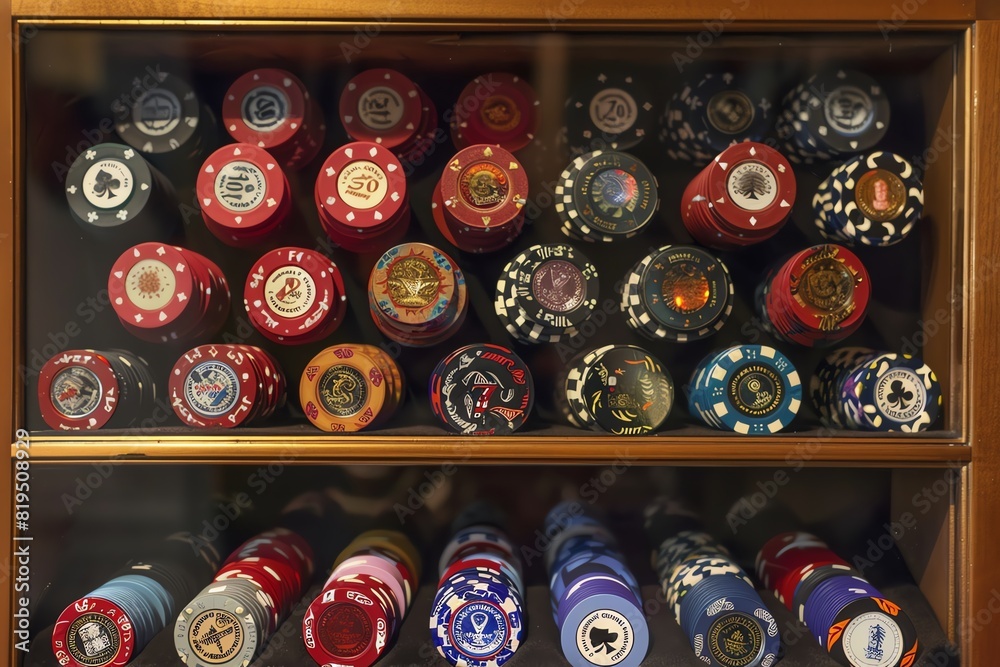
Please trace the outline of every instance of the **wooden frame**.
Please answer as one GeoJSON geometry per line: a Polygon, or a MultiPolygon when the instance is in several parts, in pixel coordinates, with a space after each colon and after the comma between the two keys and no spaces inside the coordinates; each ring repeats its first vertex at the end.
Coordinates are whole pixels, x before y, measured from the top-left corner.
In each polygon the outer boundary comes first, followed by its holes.
{"type": "MultiPolygon", "coordinates": [[[[910,4],[888,0],[848,0],[836,6],[780,0],[740,3],[729,0],[677,3],[668,10],[656,5],[567,0],[546,5],[526,0],[510,0],[488,26],[490,30],[523,27],[526,23],[631,29],[692,28],[745,4],[737,19],[741,30],[889,30],[969,29],[971,79],[964,86],[968,148],[962,171],[967,175],[967,196],[957,203],[967,220],[966,301],[962,311],[966,361],[962,378],[965,431],[958,438],[908,440],[887,453],[876,438],[851,438],[825,445],[815,457],[814,464],[899,465],[907,467],[965,465],[953,526],[957,541],[953,555],[958,568],[958,632],[964,666],[993,665],[990,634],[972,623],[1000,588],[1000,564],[991,538],[1000,524],[1000,489],[993,482],[1000,473],[1000,415],[990,409],[1000,365],[996,358],[1000,353],[1000,283],[994,271],[980,271],[987,259],[1000,256],[1000,235],[990,228],[1000,217],[994,183],[1000,181],[1000,119],[991,107],[1000,82],[1000,20],[1000,3],[936,0],[912,1],[915,11],[905,13],[910,4]]],[[[489,17],[471,15],[476,6],[450,0],[429,5],[409,5],[399,0],[373,3],[347,0],[333,7],[318,0],[279,3],[272,0],[206,3],[122,0],[104,11],[82,1],[16,0],[4,7],[13,46],[0,57],[0,89],[13,93],[0,108],[0,181],[7,214],[0,217],[0,407],[0,429],[14,441],[19,411],[16,365],[20,357],[19,282],[21,246],[17,221],[21,220],[16,179],[20,154],[16,19],[74,19],[109,28],[170,19],[212,27],[247,21],[301,25],[298,21],[360,23],[388,14],[396,27],[485,20],[489,17]]],[[[580,448],[571,437],[477,441],[456,440],[443,445],[437,438],[403,437],[379,448],[377,455],[364,448],[370,439],[338,439],[310,449],[301,462],[373,461],[393,463],[450,459],[460,447],[476,447],[475,463],[522,461],[592,463],[607,460],[580,448]]],[[[779,463],[804,443],[799,438],[761,438],[750,455],[735,442],[722,442],[708,459],[703,449],[676,438],[664,438],[644,451],[643,461],[724,464],[779,463]]],[[[232,463],[220,446],[225,440],[170,435],[156,440],[157,460],[232,463]]],[[[85,460],[130,453],[122,444],[96,437],[76,440],[90,444],[82,457],[63,441],[38,438],[39,451],[49,460],[85,460]]],[[[239,442],[248,459],[273,459],[279,448],[277,436],[264,436],[239,442]]],[[[12,502],[7,495],[0,532],[12,536],[12,502]]],[[[9,616],[13,602],[8,580],[0,601],[9,616]]],[[[4,631],[0,646],[3,654],[12,655],[11,636],[4,631]]],[[[12,479],[12,458],[3,463],[6,479],[12,479]]]]}

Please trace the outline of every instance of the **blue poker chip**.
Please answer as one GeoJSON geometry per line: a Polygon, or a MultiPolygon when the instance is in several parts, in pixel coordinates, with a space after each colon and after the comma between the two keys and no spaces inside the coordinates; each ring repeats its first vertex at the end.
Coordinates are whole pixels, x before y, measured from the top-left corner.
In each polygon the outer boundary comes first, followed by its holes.
{"type": "Polygon", "coordinates": [[[705,357],[694,372],[689,397],[689,412],[707,425],[744,434],[765,434],[778,432],[789,425],[796,415],[801,404],[802,390],[799,374],[790,360],[775,348],[762,345],[743,345],[733,347],[705,357]]]}
{"type": "Polygon", "coordinates": [[[723,575],[709,577],[686,599],[682,613],[682,628],[687,636],[697,657],[713,667],[755,667],[775,664],[781,644],[776,621],[752,586],[741,578],[723,575]]]}
{"type": "Polygon", "coordinates": [[[649,647],[649,632],[645,617],[637,604],[616,593],[611,582],[596,582],[584,593],[576,596],[561,607],[560,637],[563,654],[569,663],[575,667],[591,667],[596,664],[611,665],[622,667],[638,667],[645,658],[649,647]]]}
{"type": "Polygon", "coordinates": [[[439,653],[453,665],[465,667],[497,667],[506,663],[515,653],[525,638],[526,631],[522,603],[516,592],[496,578],[478,575],[467,577],[464,581],[440,589],[433,603],[430,619],[431,638],[439,653]]]}

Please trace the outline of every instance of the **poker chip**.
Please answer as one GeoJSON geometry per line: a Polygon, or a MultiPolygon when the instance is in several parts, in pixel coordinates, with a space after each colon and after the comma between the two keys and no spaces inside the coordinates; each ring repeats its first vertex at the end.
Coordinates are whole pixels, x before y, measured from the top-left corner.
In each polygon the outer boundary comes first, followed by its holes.
{"type": "Polygon", "coordinates": [[[159,633],[179,611],[179,607],[209,580],[218,563],[210,540],[201,545],[189,545],[167,537],[152,558],[136,560],[88,594],[70,603],[59,616],[53,628],[51,641],[53,653],[61,665],[84,667],[124,666],[141,653],[151,639],[159,633]]]}
{"type": "Polygon", "coordinates": [[[530,370],[521,358],[507,348],[491,344],[474,344],[459,348],[439,361],[429,379],[429,392],[432,412],[450,430],[466,435],[510,435],[523,426],[531,411],[534,400],[534,388],[530,370]]]}
{"type": "Polygon", "coordinates": [[[499,72],[492,72],[475,78],[462,90],[454,106],[450,129],[453,144],[460,150],[476,144],[498,145],[510,152],[517,152],[532,142],[538,129],[540,102],[535,91],[528,82],[516,75],[499,72]]]}
{"type": "Polygon", "coordinates": [[[418,585],[419,571],[414,569],[411,562],[405,562],[397,548],[407,553],[416,552],[413,546],[403,533],[386,531],[382,534],[368,533],[358,536],[339,556],[319,595],[309,604],[302,621],[302,636],[307,651],[318,665],[338,664],[366,667],[375,663],[392,645],[412,601],[413,594],[418,585]],[[389,537],[394,546],[389,548],[384,545],[389,537]]]}
{"type": "Polygon", "coordinates": [[[835,69],[818,73],[789,91],[783,101],[782,109],[776,120],[776,132],[791,156],[807,165],[819,160],[828,160],[839,155],[859,153],[870,149],[879,143],[887,131],[890,117],[890,106],[883,87],[868,75],[857,71],[835,69]]]}
{"type": "Polygon", "coordinates": [[[196,190],[203,220],[214,236],[227,245],[241,247],[257,244],[276,235],[288,218],[292,208],[292,196],[288,180],[275,157],[262,148],[246,143],[225,145],[210,155],[201,166],[197,177],[196,190]]]}
{"type": "Polygon", "coordinates": [[[754,77],[728,72],[706,74],[699,79],[684,82],[679,91],[673,95],[660,119],[659,139],[666,144],[670,159],[688,161],[698,164],[706,164],[732,144],[747,141],[762,143],[771,133],[775,120],[771,85],[754,77]]]}
{"type": "Polygon", "coordinates": [[[590,318],[597,306],[599,294],[599,276],[596,267],[581,253],[572,246],[565,244],[533,245],[519,254],[506,264],[497,282],[494,302],[496,314],[505,328],[516,341],[528,344],[557,342],[562,338],[577,335],[579,326],[590,318]]]}
{"type": "Polygon", "coordinates": [[[168,385],[171,405],[176,415],[185,425],[200,428],[231,428],[266,419],[284,404],[286,396],[286,381],[278,362],[266,351],[254,346],[229,344],[209,344],[193,348],[181,356],[171,370],[168,385]]]}
{"type": "Polygon", "coordinates": [[[573,667],[583,667],[596,664],[636,667],[645,659],[649,646],[649,631],[642,609],[642,598],[638,584],[612,534],[603,523],[587,512],[571,511],[568,503],[560,503],[551,509],[545,519],[544,534],[551,539],[546,554],[546,570],[549,581],[551,607],[560,638],[563,656],[573,667]]]}
{"type": "Polygon", "coordinates": [[[939,420],[943,406],[943,392],[936,374],[919,358],[909,355],[876,351],[866,348],[841,348],[827,356],[821,361],[810,381],[810,397],[825,426],[860,430],[913,433],[927,430],[939,420]]]}
{"type": "Polygon", "coordinates": [[[326,234],[340,246],[352,252],[367,252],[378,251],[402,239],[408,228],[411,217],[405,175],[401,163],[388,148],[369,142],[353,142],[338,148],[324,161],[315,184],[314,197],[318,215],[326,234]]]}
{"type": "Polygon", "coordinates": [[[671,376],[656,357],[640,347],[628,345],[613,345],[596,349],[571,361],[568,369],[557,381],[557,401],[564,409],[564,414],[576,425],[616,435],[643,435],[653,433],[661,427],[672,409],[674,398],[674,385],[671,376]],[[561,401],[560,393],[566,398],[561,401]]]}
{"type": "Polygon", "coordinates": [[[366,70],[354,76],[346,85],[339,100],[339,116],[346,132],[354,141],[375,143],[395,154],[402,163],[418,163],[434,144],[430,139],[439,126],[435,105],[419,86],[402,73],[391,69],[376,68],[366,70]]]}
{"type": "Polygon", "coordinates": [[[692,246],[671,246],[667,245],[651,252],[641,259],[629,272],[622,283],[620,307],[628,325],[635,331],[652,340],[668,340],[682,343],[701,340],[718,332],[725,324],[732,311],[734,300],[734,285],[727,267],[723,262],[703,249],[692,246]]]}
{"type": "Polygon", "coordinates": [[[322,430],[332,432],[352,432],[379,427],[390,419],[403,400],[405,384],[403,374],[396,361],[378,347],[362,344],[341,344],[325,348],[309,361],[300,379],[299,396],[302,410],[313,425],[322,430]]]}
{"type": "Polygon", "coordinates": [[[730,250],[764,241],[778,233],[790,217],[796,194],[796,179],[788,160],[776,150],[764,144],[750,141],[732,145],[717,155],[685,188],[680,205],[681,218],[685,228],[699,244],[720,250],[730,250]]]}
{"type": "Polygon", "coordinates": [[[267,68],[253,70],[242,75],[231,84],[223,100],[222,114],[226,129],[235,142],[242,144],[249,144],[272,154],[282,169],[295,170],[303,168],[314,159],[322,146],[326,131],[322,110],[300,80],[291,73],[280,69],[267,68]]]}
{"type": "Polygon", "coordinates": [[[562,222],[561,231],[570,238],[589,241],[611,242],[634,237],[647,227],[659,208],[658,184],[651,171],[639,160],[630,154],[617,151],[597,150],[577,157],[563,171],[554,190],[555,208],[562,222]]]}
{"type": "Polygon", "coordinates": [[[168,238],[178,226],[180,216],[173,187],[166,177],[152,167],[134,147],[116,143],[101,143],[93,146],[79,154],[70,167],[66,177],[65,190],[70,216],[89,234],[111,243],[134,242],[143,240],[168,238]]]}
{"type": "Polygon", "coordinates": [[[406,243],[388,249],[375,264],[369,277],[368,292],[371,316],[378,329],[389,338],[407,347],[423,347],[438,344],[455,334],[464,322],[468,308],[468,290],[464,275],[455,262],[443,251],[422,243],[406,243]]]}
{"type": "Polygon", "coordinates": [[[443,550],[438,568],[440,577],[429,618],[430,637],[439,654],[451,664],[460,667],[499,667],[512,658],[526,637],[525,595],[520,558],[517,549],[501,528],[490,525],[472,525],[454,534],[443,550]]]}
{"type": "Polygon", "coordinates": [[[49,359],[39,372],[38,389],[39,407],[44,421],[50,428],[58,430],[88,430],[104,428],[130,428],[151,413],[157,403],[157,388],[147,363],[143,358],[126,351],[67,350],[49,359]]]}
{"type": "Polygon", "coordinates": [[[898,605],[890,601],[815,535],[802,532],[787,532],[776,535],[765,543],[757,554],[756,568],[766,587],[805,624],[810,633],[830,656],[846,667],[904,667],[915,664],[919,653],[918,637],[911,620],[898,605]]]}
{"type": "Polygon", "coordinates": [[[825,244],[811,247],[798,252],[775,269],[770,270],[756,290],[755,303],[765,329],[781,340],[811,347],[828,346],[849,336],[860,328],[867,314],[872,290],[868,273],[858,257],[845,247],[833,244],[825,244]]]}
{"type": "Polygon", "coordinates": [[[331,334],[342,322],[346,313],[347,301],[343,277],[339,268],[334,262],[318,252],[303,248],[283,247],[267,253],[255,263],[247,277],[244,289],[244,306],[253,327],[272,342],[287,345],[298,345],[319,341],[331,334]]]}
{"type": "Polygon", "coordinates": [[[278,528],[258,534],[236,549],[217,572],[213,581],[185,604],[177,617],[173,632],[175,648],[180,659],[187,665],[213,664],[234,667],[250,664],[258,655],[301,597],[312,575],[313,549],[303,537],[288,529],[278,528]]]}
{"type": "Polygon", "coordinates": [[[691,416],[708,426],[744,434],[774,434],[787,427],[797,414],[801,404],[802,390],[799,374],[790,360],[778,350],[765,345],[740,345],[705,356],[695,369],[691,380],[688,406],[691,416]]]}
{"type": "Polygon", "coordinates": [[[836,168],[818,187],[812,201],[816,226],[824,238],[849,245],[864,245],[882,247],[893,245],[906,238],[923,215],[923,187],[918,174],[911,164],[899,154],[879,151],[854,157],[836,168]]]}
{"type": "Polygon", "coordinates": [[[230,292],[225,276],[216,264],[204,256],[187,249],[158,243],[143,243],[127,249],[114,263],[108,277],[108,291],[111,304],[123,327],[134,336],[148,342],[161,343],[189,342],[213,336],[220,330],[229,314],[230,292]]]}
{"type": "Polygon", "coordinates": [[[195,158],[204,147],[205,141],[204,125],[208,114],[191,85],[177,75],[156,69],[145,72],[143,78],[151,76],[156,80],[151,86],[138,77],[132,80],[132,85],[144,91],[127,106],[118,101],[112,107],[120,119],[115,126],[116,133],[126,143],[145,154],[154,155],[170,154],[186,159],[195,158]]]}
{"type": "Polygon", "coordinates": [[[561,137],[574,153],[585,153],[597,150],[626,150],[639,144],[655,131],[655,109],[652,96],[646,86],[629,73],[601,71],[594,76],[588,76],[586,80],[573,82],[573,94],[567,100],[565,106],[565,127],[561,137]]]}
{"type": "Polygon", "coordinates": [[[524,207],[528,197],[528,178],[522,166],[510,152],[498,146],[477,144],[460,150],[445,167],[432,195],[432,212],[436,227],[451,244],[467,252],[479,253],[499,250],[513,242],[521,232],[524,224],[524,207]]]}

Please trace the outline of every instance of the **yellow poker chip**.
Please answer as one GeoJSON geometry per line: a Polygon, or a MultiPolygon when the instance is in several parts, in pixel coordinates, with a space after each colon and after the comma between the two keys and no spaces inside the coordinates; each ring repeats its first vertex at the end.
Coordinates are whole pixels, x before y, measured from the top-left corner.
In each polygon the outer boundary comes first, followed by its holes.
{"type": "Polygon", "coordinates": [[[394,381],[389,381],[380,356],[372,353],[362,345],[342,344],[326,348],[318,354],[307,364],[300,381],[300,400],[303,411],[309,420],[319,429],[330,432],[356,432],[369,427],[387,418],[389,412],[383,408],[399,405],[393,387],[394,381]]]}

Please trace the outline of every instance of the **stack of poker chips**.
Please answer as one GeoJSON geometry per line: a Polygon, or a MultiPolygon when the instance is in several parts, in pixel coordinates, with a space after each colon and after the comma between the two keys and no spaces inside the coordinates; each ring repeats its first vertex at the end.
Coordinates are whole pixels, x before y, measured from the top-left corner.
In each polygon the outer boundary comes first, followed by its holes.
{"type": "Polygon", "coordinates": [[[222,115],[226,129],[235,142],[256,146],[265,150],[276,159],[282,168],[290,170],[302,169],[316,156],[322,146],[326,131],[322,110],[301,81],[291,73],[282,69],[266,68],[253,70],[242,75],[231,84],[223,100],[222,115]]]}
{"type": "Polygon", "coordinates": [[[285,528],[276,528],[258,534],[237,548],[223,564],[212,582],[185,604],[176,620],[173,633],[175,649],[182,662],[188,665],[212,664],[227,667],[238,667],[250,664],[258,655],[301,597],[315,570],[313,547],[301,534],[285,528]]]}
{"type": "Polygon", "coordinates": [[[408,538],[398,531],[369,531],[356,537],[339,556],[319,595],[309,604],[302,621],[302,637],[307,651],[319,666],[332,664],[368,667],[376,662],[392,645],[411,605],[419,584],[421,564],[418,552],[408,538]]]}
{"type": "Polygon", "coordinates": [[[400,72],[391,69],[375,68],[360,72],[348,82],[341,94],[339,102],[339,116],[346,132],[353,140],[378,144],[391,151],[405,164],[419,164],[435,147],[435,135],[438,128],[437,110],[431,99],[416,83],[400,72]]]}
{"type": "Polygon", "coordinates": [[[293,206],[292,194],[286,175],[273,156],[264,149],[250,143],[238,143],[224,146],[215,151],[204,161],[197,175],[196,191],[203,219],[210,232],[223,243],[235,247],[245,247],[261,243],[277,235],[288,219],[293,206]]]}
{"type": "Polygon", "coordinates": [[[776,131],[786,153],[793,161],[808,164],[868,150],[879,143],[887,131],[890,115],[890,106],[883,87],[869,76],[860,72],[840,69],[825,71],[815,75],[788,92],[783,101],[783,108],[777,119],[776,131]]]}
{"type": "Polygon", "coordinates": [[[129,333],[147,342],[160,343],[188,342],[210,338],[220,330],[229,314],[230,292],[228,283],[220,268],[208,258],[185,248],[150,242],[136,245],[125,251],[114,263],[108,277],[108,291],[112,306],[122,325],[129,333]]]}
{"type": "Polygon", "coordinates": [[[849,347],[840,349],[823,358],[810,381],[810,394],[812,401],[824,424],[830,427],[875,431],[921,432],[928,429],[937,422],[943,408],[943,392],[935,372],[919,358],[910,355],[876,351],[868,348],[849,347]]]}
{"type": "Polygon", "coordinates": [[[824,244],[801,250],[775,269],[771,269],[757,289],[755,295],[756,307],[765,329],[780,340],[811,347],[824,347],[845,339],[860,328],[867,315],[872,289],[868,273],[860,259],[845,247],[833,244],[824,244]]]}
{"type": "Polygon", "coordinates": [[[479,665],[499,667],[511,659],[526,638],[525,594],[522,566],[517,548],[500,528],[486,524],[468,526],[454,533],[442,552],[438,565],[439,581],[429,618],[429,626],[431,639],[439,654],[456,667],[479,665]]]}
{"type": "Polygon", "coordinates": [[[157,388],[147,364],[143,358],[123,350],[66,350],[51,358],[43,366],[38,377],[38,398],[40,411],[44,421],[50,428],[58,430],[88,430],[104,428],[131,428],[152,413],[157,401],[157,388]]]}
{"type": "Polygon", "coordinates": [[[120,248],[121,244],[134,243],[144,240],[169,238],[178,226],[180,218],[175,192],[169,180],[149,164],[134,147],[116,143],[100,143],[82,152],[73,162],[66,175],[65,191],[71,217],[90,235],[120,248]]]}
{"type": "Polygon", "coordinates": [[[626,150],[638,145],[654,132],[656,121],[652,94],[646,85],[627,71],[600,70],[595,74],[588,73],[584,79],[572,81],[572,94],[565,103],[565,123],[559,140],[566,144],[575,155],[597,150],[626,150]]]}
{"type": "Polygon", "coordinates": [[[778,233],[790,216],[796,195],[796,178],[785,156],[763,143],[742,142],[725,149],[687,185],[681,200],[680,211],[684,226],[699,244],[720,250],[730,250],[764,241],[778,233]]]}
{"type": "Polygon", "coordinates": [[[875,588],[816,536],[801,532],[789,532],[777,535],[764,544],[757,555],[756,566],[759,579],[809,630],[811,634],[829,655],[844,667],[862,667],[875,664],[891,667],[904,667],[915,664],[919,651],[918,637],[912,622],[904,611],[875,588]]]}
{"type": "Polygon", "coordinates": [[[121,100],[115,100],[110,107],[119,119],[115,126],[116,133],[125,142],[155,160],[159,159],[180,162],[195,161],[210,141],[215,120],[209,108],[202,103],[188,82],[174,74],[152,69],[143,72],[142,77],[133,79],[132,85],[144,91],[127,105],[121,100]],[[143,83],[143,78],[152,75],[156,81],[151,88],[143,83]]]}
{"type": "Polygon", "coordinates": [[[388,148],[369,142],[354,142],[342,146],[329,155],[321,167],[315,184],[314,199],[319,219],[327,235],[340,246],[351,252],[375,252],[400,241],[408,229],[411,217],[406,179],[402,164],[388,148]]]}
{"type": "Polygon", "coordinates": [[[384,425],[397,410],[405,395],[405,380],[399,364],[383,350],[372,345],[346,343],[325,348],[308,362],[300,379],[299,392],[301,408],[311,423],[319,429],[330,432],[355,432],[384,425]]]}
{"type": "Polygon", "coordinates": [[[681,343],[700,340],[716,333],[723,327],[732,311],[734,300],[734,286],[728,269],[722,261],[703,249],[693,246],[663,246],[642,258],[627,274],[622,289],[620,306],[628,326],[650,340],[667,340],[681,343]]]}
{"type": "Polygon", "coordinates": [[[527,344],[554,343],[565,337],[572,337],[578,334],[578,327],[590,317],[597,306],[599,293],[599,277],[597,269],[581,252],[566,244],[533,245],[519,254],[506,264],[497,282],[495,298],[495,312],[505,328],[516,341],[527,344]]]}
{"type": "Polygon", "coordinates": [[[852,158],[838,167],[820,184],[812,201],[816,225],[824,238],[849,245],[891,246],[905,239],[922,216],[924,195],[921,179],[912,165],[902,156],[888,152],[878,151],[852,158]]]}
{"type": "Polygon", "coordinates": [[[636,578],[629,568],[613,534],[602,522],[582,510],[579,503],[563,502],[552,508],[545,518],[544,534],[551,537],[544,558],[549,581],[552,612],[560,637],[562,652],[567,661],[575,667],[589,667],[594,664],[611,664],[623,667],[638,667],[645,658],[649,647],[649,631],[643,611],[641,592],[636,578]]]}
{"type": "Polygon", "coordinates": [[[524,361],[510,349],[492,344],[472,344],[460,348],[442,358],[430,375],[428,388],[432,412],[449,430],[465,435],[510,435],[523,426],[530,415],[534,400],[534,387],[530,370],[524,361]]]}
{"type": "Polygon", "coordinates": [[[679,91],[673,95],[660,120],[659,138],[667,145],[667,152],[671,159],[688,161],[701,165],[706,164],[730,145],[744,141],[763,142],[769,135],[774,123],[770,85],[754,78],[732,72],[706,73],[699,79],[685,82],[679,91]]]}
{"type": "Polygon", "coordinates": [[[333,261],[316,251],[294,247],[283,247],[268,252],[255,263],[248,274],[244,288],[244,307],[254,328],[270,341],[285,345],[298,345],[322,340],[338,328],[346,313],[347,299],[343,277],[339,268],[333,261]]]}
{"type": "Polygon", "coordinates": [[[659,503],[648,509],[646,519],[647,527],[663,528],[670,524],[684,523],[688,529],[671,534],[647,530],[654,545],[654,567],[668,605],[689,641],[697,659],[713,667],[729,667],[735,664],[751,667],[765,667],[776,663],[780,647],[780,638],[777,622],[762,601],[751,579],[731,556],[726,548],[697,526],[698,522],[689,516],[654,519],[653,515],[666,509],[659,503]]]}
{"type": "Polygon", "coordinates": [[[276,359],[263,349],[253,346],[233,344],[210,344],[192,348],[180,357],[171,371],[168,384],[171,405],[176,415],[185,425],[198,428],[231,428],[266,419],[285,403],[287,384],[285,377],[276,359]]]}
{"type": "Polygon", "coordinates": [[[456,333],[464,322],[468,308],[468,289],[464,275],[453,259],[441,250],[423,243],[403,243],[387,250],[373,266],[368,283],[368,294],[371,317],[379,330],[390,339],[409,347],[426,347],[442,342],[456,333]]]}
{"type": "Polygon", "coordinates": [[[688,405],[691,416],[711,427],[743,434],[774,434],[787,427],[797,414],[801,404],[802,388],[799,374],[789,359],[772,347],[761,345],[739,345],[705,356],[695,369],[691,381],[688,405]]]}
{"type": "Polygon", "coordinates": [[[477,144],[460,150],[446,165],[432,195],[432,212],[436,227],[451,244],[466,252],[479,253],[497,251],[509,245],[521,234],[525,220],[524,207],[528,199],[529,181],[523,167],[510,152],[498,146],[477,144]]]}
{"type": "Polygon", "coordinates": [[[53,652],[60,665],[75,667],[123,666],[131,662],[180,610],[180,605],[188,600],[209,581],[219,566],[219,555],[211,541],[191,538],[190,534],[178,534],[168,538],[159,546],[155,555],[129,564],[117,575],[91,592],[67,605],[56,621],[51,638],[53,652]]]}
{"type": "Polygon", "coordinates": [[[673,380],[663,364],[653,355],[640,347],[628,345],[607,345],[576,357],[557,381],[556,403],[570,424],[579,428],[586,428],[616,435],[643,435],[653,433],[661,427],[672,409],[675,393],[673,380]]]}
{"type": "Polygon", "coordinates": [[[516,75],[499,72],[492,72],[475,78],[461,92],[454,106],[450,129],[453,144],[460,149],[477,144],[497,145],[513,153],[519,151],[533,141],[539,125],[539,100],[534,90],[528,82],[516,75]]]}
{"type": "Polygon", "coordinates": [[[575,158],[562,173],[554,190],[556,211],[562,223],[561,232],[571,239],[593,242],[612,242],[634,237],[647,228],[659,208],[658,182],[645,164],[630,154],[617,151],[596,150],[575,158]]]}

